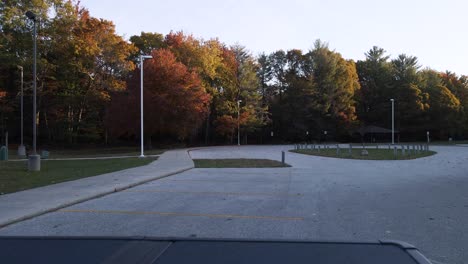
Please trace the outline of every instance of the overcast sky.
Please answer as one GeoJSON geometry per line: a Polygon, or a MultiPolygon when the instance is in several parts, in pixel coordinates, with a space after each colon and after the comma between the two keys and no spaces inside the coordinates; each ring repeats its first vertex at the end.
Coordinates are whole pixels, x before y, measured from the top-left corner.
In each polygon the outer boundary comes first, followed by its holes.
{"type": "Polygon", "coordinates": [[[158,0],[81,0],[81,5],[89,9],[92,16],[111,20],[115,23],[117,32],[127,39],[133,35],[138,35],[142,32],[156,32],[166,34],[172,31],[183,31],[205,39],[216,38],[229,45],[239,43],[245,46],[255,54],[262,52],[268,53],[280,49],[288,50],[294,48],[309,50],[317,38],[329,43],[329,47],[341,53],[347,59],[363,59],[365,52],[375,45],[384,48],[393,58],[402,53],[418,57],[420,65],[442,71],[448,70],[461,74],[468,75],[468,1],[460,0],[437,1],[433,0],[291,0],[201,0],[197,1],[183,0],[162,1],[158,0]]]}

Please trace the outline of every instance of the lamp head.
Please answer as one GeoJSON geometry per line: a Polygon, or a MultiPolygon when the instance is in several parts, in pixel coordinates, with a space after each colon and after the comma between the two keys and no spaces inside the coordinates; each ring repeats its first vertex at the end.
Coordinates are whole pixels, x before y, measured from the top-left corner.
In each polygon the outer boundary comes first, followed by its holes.
{"type": "Polygon", "coordinates": [[[34,21],[36,21],[36,14],[30,11],[27,11],[25,14],[28,18],[34,21]]]}

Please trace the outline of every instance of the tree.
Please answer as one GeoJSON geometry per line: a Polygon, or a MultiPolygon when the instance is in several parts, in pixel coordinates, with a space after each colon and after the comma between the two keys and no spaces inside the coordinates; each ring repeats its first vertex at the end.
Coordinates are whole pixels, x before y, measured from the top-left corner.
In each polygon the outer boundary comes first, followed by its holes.
{"type": "Polygon", "coordinates": [[[164,37],[162,34],[156,33],[145,32],[141,32],[140,36],[135,35],[130,37],[130,42],[137,48],[135,52],[131,55],[131,59],[136,63],[139,59],[139,54],[151,54],[153,50],[168,47],[164,41],[164,37]]]}
{"type": "Polygon", "coordinates": [[[59,120],[65,123],[61,126],[66,126],[67,135],[70,143],[74,142],[78,136],[85,135],[98,138],[105,134],[102,122],[106,104],[110,99],[110,93],[119,90],[124,90],[126,86],[125,80],[129,72],[134,69],[134,63],[128,59],[135,50],[134,46],[129,44],[115,33],[115,28],[112,22],[91,17],[86,9],[76,6],[66,18],[53,20],[54,37],[57,41],[51,44],[54,51],[48,58],[49,63],[55,66],[53,75],[58,77],[58,83],[55,89],[48,89],[47,96],[53,100],[58,97],[57,105],[52,108],[47,107],[56,114],[50,116],[44,123],[55,122],[52,120],[59,120]],[[62,60],[63,56],[69,60],[62,60]]]}
{"type": "Polygon", "coordinates": [[[428,94],[428,103],[429,107],[427,112],[428,118],[425,128],[431,130],[433,135],[438,138],[447,138],[447,136],[454,133],[456,129],[460,124],[458,123],[460,111],[461,109],[459,100],[448,88],[444,86],[441,76],[438,72],[428,69],[421,72],[422,81],[421,86],[423,91],[428,94]]]}
{"type": "Polygon", "coordinates": [[[236,91],[235,70],[236,66],[235,57],[232,51],[222,43],[215,39],[207,40],[197,39],[191,35],[184,35],[183,32],[171,32],[165,38],[165,42],[168,47],[175,55],[178,61],[182,63],[195,72],[200,76],[203,86],[211,96],[211,101],[205,125],[205,145],[212,139],[210,131],[217,121],[218,118],[234,113],[236,105],[232,103],[235,101],[236,91]]]}
{"type": "Polygon", "coordinates": [[[460,107],[458,116],[457,121],[457,127],[454,132],[452,129],[452,134],[457,137],[462,138],[468,137],[468,76],[459,76],[449,71],[439,74],[442,80],[442,84],[450,90],[450,92],[454,94],[460,102],[460,107]]]}
{"type": "Polygon", "coordinates": [[[250,134],[262,128],[269,120],[267,114],[267,108],[262,105],[259,81],[257,74],[257,65],[252,55],[247,51],[245,47],[239,45],[235,45],[230,48],[234,54],[236,59],[236,83],[237,93],[236,100],[242,100],[240,112],[242,113],[240,119],[241,131],[245,131],[245,139],[249,133],[250,134]]]}
{"type": "Polygon", "coordinates": [[[421,78],[418,72],[419,66],[416,57],[403,54],[392,60],[393,78],[392,92],[391,92],[390,96],[395,99],[395,113],[399,130],[405,134],[413,137],[424,132],[424,128],[422,126],[424,122],[424,111],[428,109],[427,100],[427,93],[422,92],[420,86],[421,82],[421,78]]]}
{"type": "Polygon", "coordinates": [[[355,63],[342,58],[341,54],[335,52],[330,50],[327,45],[317,40],[314,49],[310,51],[306,56],[309,60],[308,65],[311,65],[309,70],[310,78],[315,82],[315,89],[310,106],[311,111],[318,113],[313,118],[314,123],[323,129],[338,133],[336,134],[345,133],[357,118],[355,105],[356,103],[354,98],[355,92],[360,89],[355,63]]]}
{"type": "Polygon", "coordinates": [[[386,117],[391,110],[389,104],[389,99],[393,97],[392,93],[393,87],[392,64],[388,61],[389,57],[383,49],[375,46],[366,53],[365,52],[366,60],[357,62],[356,66],[359,78],[361,89],[357,91],[356,98],[358,102],[357,114],[360,121],[365,125],[375,125],[383,127],[390,127],[388,120],[381,117],[386,117]]]}
{"type": "MultiPolygon", "coordinates": [[[[146,61],[144,65],[144,78],[145,88],[144,92],[145,132],[146,136],[151,142],[151,137],[156,136],[160,139],[174,137],[178,140],[183,141],[194,135],[206,116],[210,97],[201,84],[201,80],[195,72],[191,71],[184,65],[176,60],[175,56],[169,49],[159,49],[152,52],[153,59],[146,61]]],[[[140,91],[140,80],[138,74],[134,74],[128,83],[128,91],[114,94],[110,108],[107,122],[111,127],[113,137],[126,136],[135,136],[138,132],[138,112],[136,107],[140,91]]]]}

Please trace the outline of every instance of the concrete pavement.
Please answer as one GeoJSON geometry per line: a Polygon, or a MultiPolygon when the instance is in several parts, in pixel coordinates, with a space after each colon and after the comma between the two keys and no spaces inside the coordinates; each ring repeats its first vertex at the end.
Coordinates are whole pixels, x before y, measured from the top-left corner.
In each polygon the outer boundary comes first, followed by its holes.
{"type": "MultiPolygon", "coordinates": [[[[415,245],[435,263],[466,264],[468,239],[468,224],[468,197],[466,193],[468,186],[468,151],[467,147],[445,146],[434,146],[430,149],[439,152],[433,156],[412,160],[367,161],[329,158],[287,153],[285,161],[293,166],[289,168],[219,169],[194,169],[118,192],[71,206],[18,223],[0,229],[0,235],[92,236],[101,235],[224,238],[276,239],[345,240],[361,241],[383,239],[393,239],[405,241],[415,245]]],[[[226,147],[200,148],[189,152],[192,158],[263,158],[281,160],[281,151],[291,149],[293,146],[232,146],[226,147]]]]}
{"type": "Polygon", "coordinates": [[[155,161],[148,165],[82,179],[60,183],[4,195],[0,195],[0,227],[23,220],[30,218],[68,206],[135,186],[150,181],[185,171],[194,167],[193,162],[188,154],[187,150],[172,150],[164,153],[155,161]]]}

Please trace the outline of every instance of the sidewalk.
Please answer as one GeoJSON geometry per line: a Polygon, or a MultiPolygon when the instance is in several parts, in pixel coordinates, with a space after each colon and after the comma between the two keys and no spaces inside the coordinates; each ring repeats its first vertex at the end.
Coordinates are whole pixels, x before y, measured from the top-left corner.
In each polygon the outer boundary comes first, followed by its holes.
{"type": "Polygon", "coordinates": [[[159,159],[145,166],[128,169],[120,171],[82,179],[41,187],[0,196],[0,228],[7,225],[78,203],[128,188],[154,180],[175,174],[193,168],[194,164],[189,155],[187,150],[173,150],[162,153],[159,159]]]}

